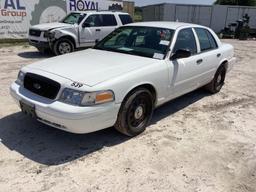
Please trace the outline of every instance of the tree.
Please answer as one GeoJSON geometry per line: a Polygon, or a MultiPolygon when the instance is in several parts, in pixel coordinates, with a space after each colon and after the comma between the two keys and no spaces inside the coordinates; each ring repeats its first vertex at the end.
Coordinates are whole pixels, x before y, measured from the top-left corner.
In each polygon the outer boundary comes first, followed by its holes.
{"type": "Polygon", "coordinates": [[[216,0],[215,4],[224,5],[234,5],[249,6],[256,6],[256,0],[216,0]]]}

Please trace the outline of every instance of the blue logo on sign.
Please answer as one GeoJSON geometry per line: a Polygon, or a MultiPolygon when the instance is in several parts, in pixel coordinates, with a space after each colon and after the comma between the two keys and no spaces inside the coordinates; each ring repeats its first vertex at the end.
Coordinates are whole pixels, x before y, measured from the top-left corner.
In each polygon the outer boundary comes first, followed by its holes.
{"type": "Polygon", "coordinates": [[[25,10],[26,9],[24,5],[23,7],[20,3],[20,0],[5,0],[4,9],[13,8],[11,9],[21,10],[25,10]]]}
{"type": "Polygon", "coordinates": [[[97,2],[85,0],[71,0],[69,1],[70,5],[70,11],[77,11],[92,10],[98,10],[99,8],[99,3],[97,2]]]}

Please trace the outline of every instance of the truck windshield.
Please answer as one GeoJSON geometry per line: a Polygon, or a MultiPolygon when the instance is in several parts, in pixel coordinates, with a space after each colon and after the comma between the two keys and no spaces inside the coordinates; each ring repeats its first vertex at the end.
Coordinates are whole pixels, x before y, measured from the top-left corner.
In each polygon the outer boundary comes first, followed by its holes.
{"type": "Polygon", "coordinates": [[[85,18],[86,14],[76,13],[71,13],[65,17],[61,22],[63,23],[72,24],[80,24],[84,18],[85,18]]]}
{"type": "Polygon", "coordinates": [[[114,52],[118,52],[126,54],[135,55],[139,56],[152,58],[157,59],[164,59],[167,52],[169,48],[174,32],[174,30],[162,28],[150,27],[126,26],[117,29],[96,45],[93,49],[96,49],[114,52]]]}

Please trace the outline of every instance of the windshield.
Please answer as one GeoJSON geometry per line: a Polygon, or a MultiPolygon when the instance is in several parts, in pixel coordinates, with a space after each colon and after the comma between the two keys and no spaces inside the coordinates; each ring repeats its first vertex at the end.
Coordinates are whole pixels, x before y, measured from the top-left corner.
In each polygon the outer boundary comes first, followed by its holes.
{"type": "Polygon", "coordinates": [[[162,28],[148,27],[127,26],[119,28],[113,32],[95,46],[94,49],[98,49],[103,50],[122,53],[146,57],[158,59],[164,59],[170,45],[171,40],[174,33],[174,30],[162,28]]]}
{"type": "Polygon", "coordinates": [[[86,14],[76,13],[71,13],[65,17],[61,22],[63,23],[72,24],[80,24],[83,19],[85,18],[86,14]]]}

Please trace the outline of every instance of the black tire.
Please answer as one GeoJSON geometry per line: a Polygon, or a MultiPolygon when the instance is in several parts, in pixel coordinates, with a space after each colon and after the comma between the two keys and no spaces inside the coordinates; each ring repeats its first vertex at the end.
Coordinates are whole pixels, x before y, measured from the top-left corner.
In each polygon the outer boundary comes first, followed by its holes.
{"type": "Polygon", "coordinates": [[[151,121],[154,107],[153,100],[154,100],[151,92],[148,90],[144,88],[141,88],[137,89],[127,96],[122,105],[118,115],[117,121],[115,125],[116,130],[128,136],[129,136],[133,137],[138,135],[145,131],[146,128],[150,122],[151,121]]]}
{"type": "Polygon", "coordinates": [[[225,83],[226,74],[226,70],[224,66],[221,66],[217,71],[215,75],[213,80],[207,85],[205,87],[210,93],[215,94],[219,92],[220,92],[220,91],[224,85],[225,83]]]}
{"type": "Polygon", "coordinates": [[[67,54],[73,52],[75,48],[74,43],[70,40],[66,38],[62,38],[58,40],[53,44],[53,53],[56,55],[60,55],[67,54]]]}

